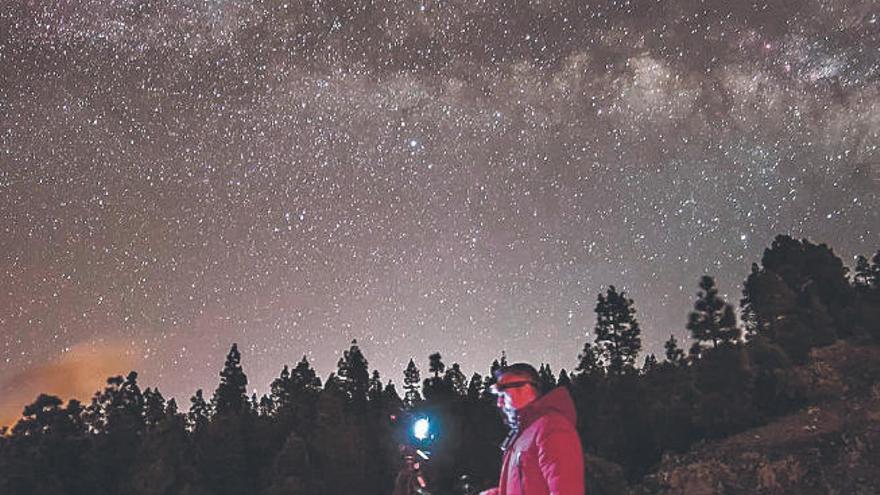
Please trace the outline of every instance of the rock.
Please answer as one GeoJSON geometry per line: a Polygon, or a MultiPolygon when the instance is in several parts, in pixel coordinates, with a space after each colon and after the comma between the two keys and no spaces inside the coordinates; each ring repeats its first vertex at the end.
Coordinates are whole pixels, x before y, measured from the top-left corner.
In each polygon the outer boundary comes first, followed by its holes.
{"type": "Polygon", "coordinates": [[[585,470],[586,492],[591,495],[618,495],[626,492],[627,486],[622,467],[612,462],[590,454],[585,454],[585,470]]]}
{"type": "Polygon", "coordinates": [[[878,346],[854,346],[845,342],[813,351],[811,362],[795,371],[809,380],[809,406],[799,412],[777,419],[769,424],[720,440],[696,445],[691,451],[678,455],[665,455],[656,471],[628,491],[630,495],[664,494],[712,495],[767,494],[862,494],[880,494],[880,354],[878,346]]]}

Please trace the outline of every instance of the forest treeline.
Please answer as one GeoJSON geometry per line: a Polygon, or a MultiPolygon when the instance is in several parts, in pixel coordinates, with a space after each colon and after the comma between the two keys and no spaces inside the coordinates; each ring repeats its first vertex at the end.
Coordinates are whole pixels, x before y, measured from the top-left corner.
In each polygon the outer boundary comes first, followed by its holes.
{"type": "MultiPolygon", "coordinates": [[[[431,417],[437,432],[428,473],[436,493],[454,493],[458,477],[467,473],[477,489],[494,484],[501,460],[497,445],[506,433],[491,396],[492,372],[507,363],[504,353],[481,374],[466,375],[457,363],[446,366],[440,353],[431,354],[423,371],[412,359],[403,373],[402,390],[370,368],[356,341],[338,361],[338,369],[322,382],[305,357],[293,367],[284,366],[264,397],[247,396],[247,378],[237,346],[233,345],[220,374],[220,383],[209,397],[199,389],[185,406],[164,398],[157,388],[140,389],[137,372],[109,378],[88,404],[42,394],[24,409],[21,421],[0,435],[0,494],[284,494],[333,495],[345,493],[390,494],[401,460],[399,445],[406,442],[409,419],[421,414],[431,417]]],[[[573,368],[555,373],[547,364],[540,367],[541,387],[568,386],[575,400],[585,453],[619,464],[628,478],[634,481],[654,467],[665,452],[682,452],[695,442],[730,435],[795,410],[803,404],[807,385],[794,368],[809,360],[810,350],[845,338],[853,342],[880,342],[880,250],[870,259],[860,256],[851,272],[828,246],[778,235],[744,282],[738,319],[732,303],[722,300],[711,276],[701,277],[694,307],[685,322],[691,341],[680,343],[671,335],[662,356],[641,356],[641,333],[633,301],[612,285],[597,298],[595,327],[585,343],[572,343],[573,368]]]]}

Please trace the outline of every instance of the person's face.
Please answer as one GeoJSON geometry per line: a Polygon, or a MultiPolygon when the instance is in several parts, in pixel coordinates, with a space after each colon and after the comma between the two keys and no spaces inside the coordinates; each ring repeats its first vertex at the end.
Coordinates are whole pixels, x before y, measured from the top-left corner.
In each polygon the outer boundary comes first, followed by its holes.
{"type": "Polygon", "coordinates": [[[534,400],[537,395],[531,383],[527,377],[508,374],[504,374],[498,380],[495,386],[497,393],[496,405],[509,415],[522,408],[534,400]]]}

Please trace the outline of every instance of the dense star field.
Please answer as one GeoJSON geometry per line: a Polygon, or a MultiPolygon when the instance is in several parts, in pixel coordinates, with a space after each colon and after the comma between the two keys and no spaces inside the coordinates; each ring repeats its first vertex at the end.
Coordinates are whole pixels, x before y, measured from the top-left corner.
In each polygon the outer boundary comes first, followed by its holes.
{"type": "Polygon", "coordinates": [[[713,274],[728,301],[736,303],[749,268],[777,233],[830,244],[846,263],[877,251],[880,227],[880,14],[874,0],[721,1],[234,0],[37,2],[14,0],[0,10],[0,393],[25,404],[39,391],[90,395],[108,374],[138,369],[142,383],[185,402],[196,388],[214,389],[229,345],[238,341],[251,387],[263,391],[284,365],[306,354],[323,377],[334,368],[341,352],[356,337],[370,364],[398,384],[410,356],[425,367],[430,351],[481,374],[503,349],[509,358],[571,369],[593,326],[597,293],[612,283],[634,299],[646,350],[657,353],[671,333],[682,340],[700,275],[713,274]]]}

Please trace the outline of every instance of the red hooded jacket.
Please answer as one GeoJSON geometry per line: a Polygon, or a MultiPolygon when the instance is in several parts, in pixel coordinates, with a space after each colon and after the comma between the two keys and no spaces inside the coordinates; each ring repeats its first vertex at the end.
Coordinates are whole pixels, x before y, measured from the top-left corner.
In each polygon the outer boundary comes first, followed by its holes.
{"type": "Polygon", "coordinates": [[[518,411],[518,429],[505,452],[498,488],[483,493],[498,495],[584,495],[585,491],[583,454],[580,440],[576,428],[576,414],[574,404],[566,387],[558,387],[518,411]]]}

